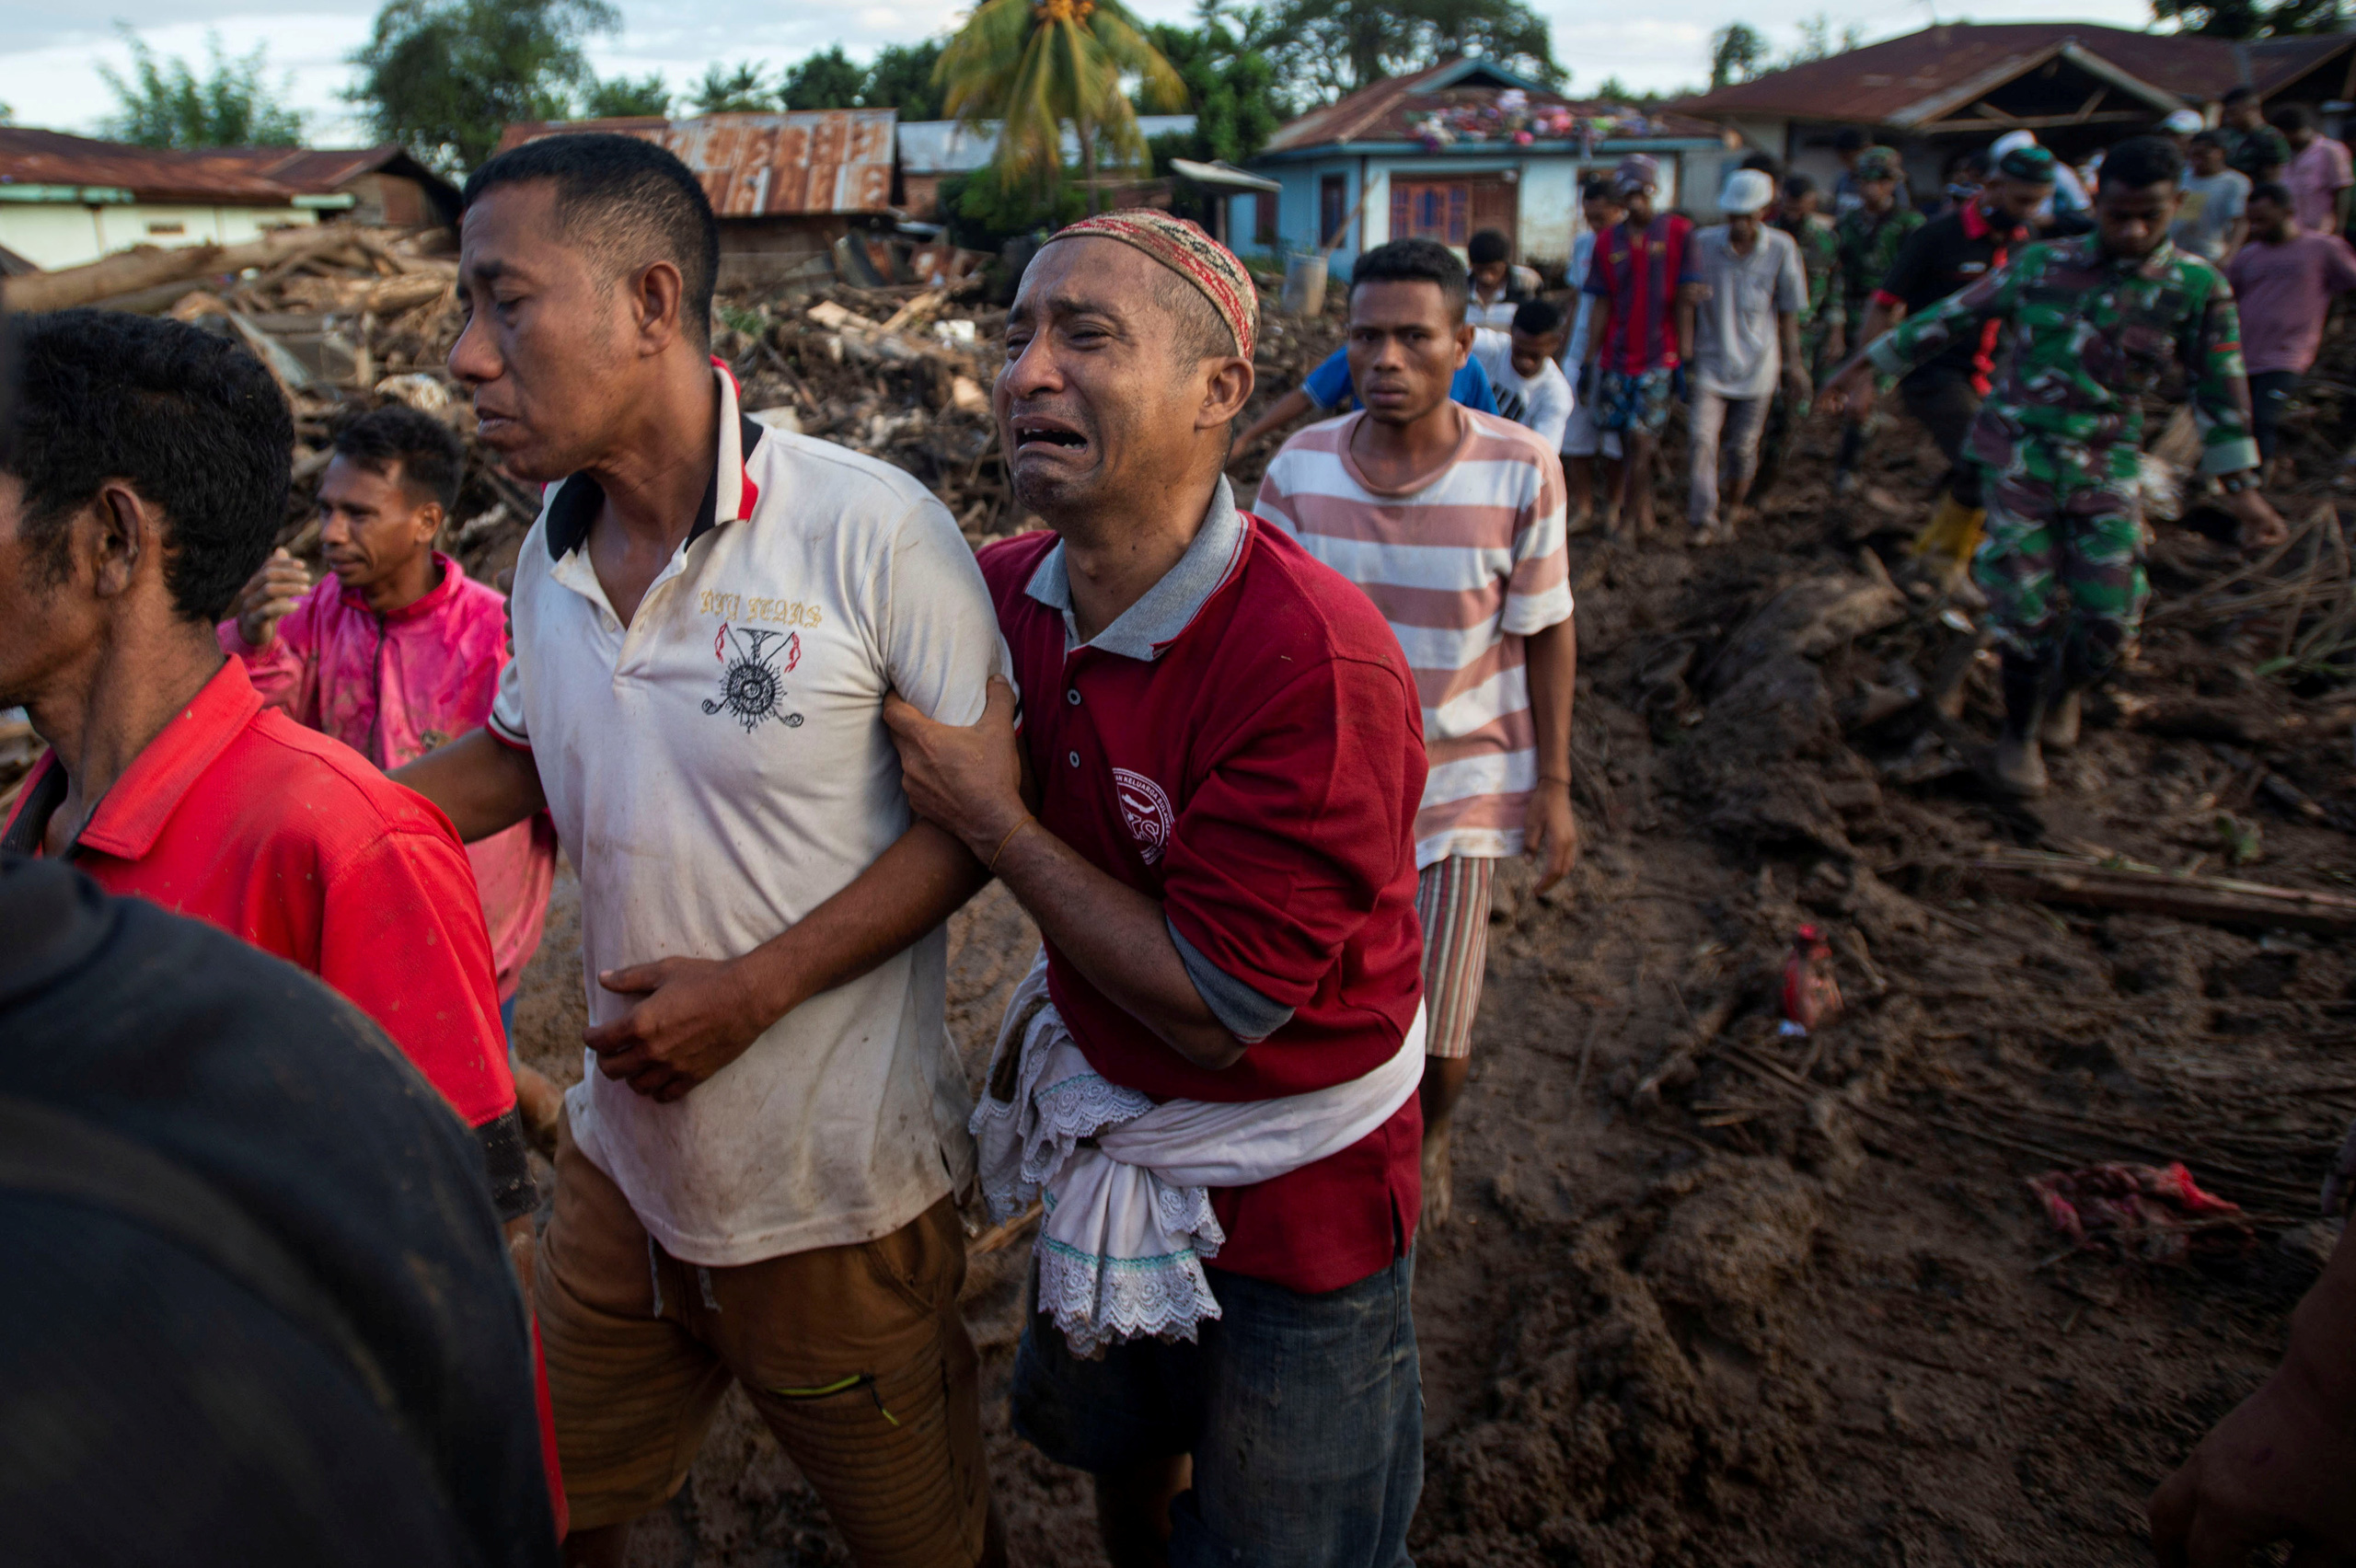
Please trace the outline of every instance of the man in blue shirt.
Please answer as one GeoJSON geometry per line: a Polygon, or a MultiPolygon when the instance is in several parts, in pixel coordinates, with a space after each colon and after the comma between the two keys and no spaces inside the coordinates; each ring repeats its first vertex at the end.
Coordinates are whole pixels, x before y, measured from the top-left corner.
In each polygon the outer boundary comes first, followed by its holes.
{"type": "MultiPolygon", "coordinates": [[[[1305,378],[1302,386],[1280,397],[1236,442],[1232,455],[1242,456],[1272,433],[1284,429],[1313,409],[1328,413],[1348,412],[1359,407],[1351,382],[1345,350],[1338,349],[1305,378]]],[[[1455,375],[1450,386],[1451,400],[1480,412],[1496,414],[1498,410],[1492,383],[1476,358],[1468,356],[1466,363],[1455,375]]]]}

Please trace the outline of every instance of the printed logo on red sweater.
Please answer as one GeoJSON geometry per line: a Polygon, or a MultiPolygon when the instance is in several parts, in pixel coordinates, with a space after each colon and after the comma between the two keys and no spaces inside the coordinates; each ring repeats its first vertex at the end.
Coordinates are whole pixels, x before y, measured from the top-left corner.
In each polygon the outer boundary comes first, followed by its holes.
{"type": "Polygon", "coordinates": [[[1154,781],[1134,771],[1116,767],[1112,770],[1115,791],[1126,824],[1138,844],[1142,860],[1150,866],[1164,853],[1174,826],[1174,814],[1167,793],[1154,781]]]}

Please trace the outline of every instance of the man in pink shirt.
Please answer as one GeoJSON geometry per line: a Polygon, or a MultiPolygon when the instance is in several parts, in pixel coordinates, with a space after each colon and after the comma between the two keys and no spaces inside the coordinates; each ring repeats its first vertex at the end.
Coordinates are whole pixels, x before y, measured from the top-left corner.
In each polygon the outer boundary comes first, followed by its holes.
{"type": "MultiPolygon", "coordinates": [[[[463,448],[443,422],[402,405],[391,405],[364,415],[340,433],[318,496],[321,548],[334,579],[312,587],[302,566],[281,549],[249,580],[217,635],[224,652],[239,660],[263,700],[390,770],[480,725],[490,711],[507,654],[503,598],[433,546],[458,495],[463,448]]],[[[554,869],[556,837],[545,813],[468,847],[491,938],[502,1020],[512,1047],[514,1001],[524,968],[539,944],[554,869]]],[[[515,1064],[519,1101],[534,1126],[552,1126],[559,1093],[543,1075],[515,1064]]]]}
{"type": "Polygon", "coordinates": [[[2344,143],[2320,133],[2313,110],[2304,104],[2290,104],[2274,110],[2269,121],[2283,136],[2293,155],[2281,179],[2292,194],[2295,214],[2300,227],[2316,234],[2339,236],[2349,223],[2351,191],[2356,191],[2356,171],[2351,171],[2351,156],[2344,143]]]}
{"type": "Polygon", "coordinates": [[[2248,240],[2223,268],[2238,304],[2243,350],[2252,406],[2252,432],[2263,463],[2270,463],[2282,411],[2318,352],[2332,296],[2356,289],[2356,253],[2339,235],[2306,232],[2294,215],[2292,193],[2280,183],[2255,186],[2247,201],[2248,240]]]}

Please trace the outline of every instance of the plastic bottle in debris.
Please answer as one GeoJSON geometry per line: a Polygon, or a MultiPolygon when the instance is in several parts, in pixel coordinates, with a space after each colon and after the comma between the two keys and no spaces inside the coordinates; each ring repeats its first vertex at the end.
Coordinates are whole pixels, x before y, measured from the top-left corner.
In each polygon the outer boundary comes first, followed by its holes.
{"type": "Polygon", "coordinates": [[[1779,1032],[1787,1036],[1804,1036],[1840,1012],[1842,1003],[1837,981],[1831,970],[1831,951],[1821,929],[1813,924],[1803,924],[1796,933],[1783,973],[1782,1003],[1784,1018],[1779,1032]]]}

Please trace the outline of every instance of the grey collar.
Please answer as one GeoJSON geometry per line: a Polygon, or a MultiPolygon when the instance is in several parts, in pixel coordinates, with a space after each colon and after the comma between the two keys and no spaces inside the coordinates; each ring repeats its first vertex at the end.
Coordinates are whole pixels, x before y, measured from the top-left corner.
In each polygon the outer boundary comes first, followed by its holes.
{"type": "MultiPolygon", "coordinates": [[[[1142,662],[1152,662],[1190,626],[1209,597],[1229,578],[1245,537],[1245,521],[1234,503],[1231,484],[1223,475],[1218,480],[1200,529],[1179,561],[1135,603],[1087,644],[1103,651],[1142,662]]],[[[1025,588],[1027,595],[1062,614],[1067,630],[1067,652],[1080,646],[1063,546],[1060,540],[1041,560],[1025,588]]]]}

